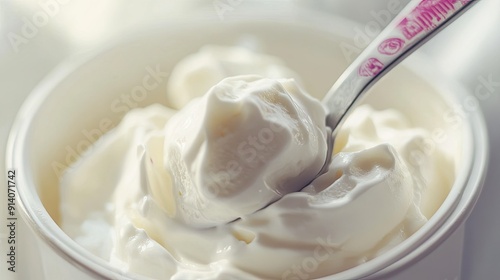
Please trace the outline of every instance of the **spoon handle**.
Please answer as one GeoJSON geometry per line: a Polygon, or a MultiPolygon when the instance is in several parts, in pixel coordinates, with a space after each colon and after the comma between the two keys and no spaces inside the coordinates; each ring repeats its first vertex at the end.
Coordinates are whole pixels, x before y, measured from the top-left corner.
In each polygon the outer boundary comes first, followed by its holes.
{"type": "Polygon", "coordinates": [[[335,136],[338,128],[349,110],[372,85],[405,58],[466,11],[479,0],[412,0],[366,48],[344,72],[328,92],[323,101],[329,112],[326,119],[326,125],[333,129],[333,136],[335,136]]]}

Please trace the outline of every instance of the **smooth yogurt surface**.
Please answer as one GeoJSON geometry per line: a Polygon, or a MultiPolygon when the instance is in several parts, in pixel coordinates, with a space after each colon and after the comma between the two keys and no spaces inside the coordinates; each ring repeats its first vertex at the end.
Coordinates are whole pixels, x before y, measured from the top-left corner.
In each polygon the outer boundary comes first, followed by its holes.
{"type": "Polygon", "coordinates": [[[130,111],[118,126],[97,141],[92,149],[66,170],[61,182],[62,229],[79,244],[120,269],[145,277],[161,279],[308,279],[331,275],[365,262],[396,246],[415,232],[429,219],[442,202],[433,194],[447,191],[453,181],[452,174],[441,172],[437,165],[452,164],[445,154],[438,150],[415,159],[412,153],[420,141],[430,136],[428,130],[412,125],[401,112],[394,110],[377,111],[366,105],[357,108],[349,117],[337,135],[333,149],[327,147],[327,130],[324,125],[325,109],[302,88],[298,77],[277,58],[236,47],[209,46],[180,62],[171,74],[168,86],[169,107],[158,104],[130,111]],[[318,176],[329,151],[334,154],[326,172],[318,176]]]}

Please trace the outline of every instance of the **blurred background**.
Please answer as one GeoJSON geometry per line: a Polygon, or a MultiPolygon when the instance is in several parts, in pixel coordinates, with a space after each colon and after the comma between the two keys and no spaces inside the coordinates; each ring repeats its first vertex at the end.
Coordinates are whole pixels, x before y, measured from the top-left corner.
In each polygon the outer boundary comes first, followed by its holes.
{"type": "MultiPolygon", "coordinates": [[[[164,23],[174,18],[188,16],[183,12],[195,9],[207,9],[212,13],[219,13],[218,5],[230,4],[230,8],[223,14],[218,14],[219,18],[237,16],[237,10],[243,10],[252,0],[165,1],[153,0],[0,0],[0,159],[0,167],[4,171],[5,144],[12,121],[24,99],[41,79],[61,61],[83,55],[108,42],[152,25],[164,23]]],[[[474,8],[428,43],[419,51],[432,57],[438,67],[451,78],[462,83],[472,93],[481,88],[484,94],[478,100],[485,116],[490,136],[490,162],[488,174],[482,194],[466,226],[464,254],[462,266],[462,279],[485,280],[500,279],[500,267],[498,263],[500,256],[500,186],[500,132],[497,127],[500,115],[500,34],[497,29],[500,25],[500,0],[481,0],[474,8]]],[[[311,9],[348,18],[358,23],[372,39],[395,14],[390,11],[402,8],[409,0],[369,0],[285,1],[279,3],[292,2],[298,8],[311,9]]],[[[39,269],[38,255],[29,253],[34,249],[28,228],[23,224],[17,230],[19,240],[18,265],[24,269],[39,269]]],[[[1,256],[0,279],[8,279],[19,274],[7,273],[4,264],[7,234],[2,223],[0,239],[1,256]]],[[[360,29],[352,29],[352,37],[359,36],[360,29]]],[[[0,191],[0,197],[3,205],[6,191],[0,191]]],[[[0,211],[3,222],[6,208],[2,206],[0,211]]],[[[5,171],[0,174],[3,189],[5,171]]]]}

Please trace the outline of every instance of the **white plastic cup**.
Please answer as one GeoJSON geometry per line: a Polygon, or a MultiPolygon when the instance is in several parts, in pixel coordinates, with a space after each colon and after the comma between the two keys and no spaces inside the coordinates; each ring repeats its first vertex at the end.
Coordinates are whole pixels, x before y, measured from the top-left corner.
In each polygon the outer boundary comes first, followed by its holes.
{"type": "MultiPolygon", "coordinates": [[[[92,55],[65,63],[48,76],[31,94],[23,106],[12,129],[8,145],[7,168],[16,170],[19,201],[24,219],[36,235],[39,250],[43,252],[43,272],[46,279],[86,279],[105,278],[118,279],[132,277],[91,254],[71,240],[58,226],[59,210],[58,179],[63,168],[71,163],[85,147],[91,148],[91,143],[117,123],[129,109],[159,102],[165,103],[166,74],[183,57],[196,51],[204,44],[234,44],[246,42],[267,53],[279,56],[302,77],[307,90],[314,96],[321,97],[348,64],[338,46],[344,42],[350,42],[349,22],[339,18],[323,19],[315,15],[315,21],[309,25],[307,20],[297,20],[298,14],[284,17],[248,21],[240,17],[229,25],[227,21],[203,20],[175,26],[160,26],[145,33],[116,43],[92,55]],[[153,72],[162,72],[155,76],[158,85],[143,95],[137,94],[145,76],[153,72]]],[[[479,195],[485,174],[488,156],[486,131],[481,112],[477,109],[465,111],[459,127],[447,131],[454,144],[449,148],[456,152],[455,181],[448,196],[433,217],[418,231],[404,242],[382,255],[355,267],[322,279],[428,279],[429,267],[437,263],[426,263],[424,258],[430,254],[437,256],[447,255],[451,248],[462,248],[463,225],[479,195]]],[[[376,86],[365,100],[376,108],[397,107],[408,102],[411,95],[413,105],[422,111],[405,112],[413,122],[433,128],[447,128],[446,120],[432,118],[438,112],[453,112],[464,107],[463,101],[471,96],[455,81],[450,81],[435,71],[427,58],[416,54],[409,58],[376,86]],[[429,98],[441,100],[435,108],[427,108],[429,98]]],[[[451,280],[458,274],[461,249],[451,270],[438,273],[451,280]]]]}

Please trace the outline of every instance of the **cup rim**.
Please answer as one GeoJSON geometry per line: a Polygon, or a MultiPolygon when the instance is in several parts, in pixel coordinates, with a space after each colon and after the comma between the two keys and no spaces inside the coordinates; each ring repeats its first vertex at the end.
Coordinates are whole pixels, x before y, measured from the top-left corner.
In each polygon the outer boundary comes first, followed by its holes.
{"type": "MultiPolygon", "coordinates": [[[[30,94],[23,104],[17,115],[10,132],[7,144],[6,163],[7,168],[18,167],[25,171],[17,176],[18,184],[18,200],[23,218],[34,232],[59,255],[82,271],[95,278],[123,278],[134,277],[134,275],[110,265],[107,261],[96,257],[69,238],[53,220],[45,209],[37,193],[30,193],[28,188],[36,190],[36,185],[32,177],[25,176],[31,173],[30,167],[26,163],[26,136],[30,130],[32,118],[45,100],[58,85],[68,77],[78,71],[80,67],[94,60],[120,46],[137,38],[137,36],[130,36],[123,40],[116,41],[89,54],[81,56],[75,60],[65,61],[47,76],[30,94]]],[[[463,149],[471,148],[465,154],[468,164],[462,166],[460,176],[454,182],[450,192],[438,210],[421,229],[390,251],[398,249],[397,253],[385,253],[357,266],[338,273],[320,278],[326,280],[367,277],[380,276],[399,270],[424,257],[436,248],[463,223],[470,213],[480,194],[486,173],[488,158],[488,142],[486,126],[480,109],[470,113],[469,117],[464,121],[468,130],[463,149]],[[470,190],[471,195],[467,198],[463,196],[466,189],[470,190]],[[457,185],[461,184],[461,188],[453,187],[457,185]],[[365,272],[358,272],[361,268],[365,272]]],[[[428,61],[426,56],[416,53],[403,62],[404,67],[427,80],[431,78],[430,74],[423,70],[423,61],[428,61]]],[[[469,94],[463,86],[449,80],[445,77],[443,81],[431,84],[437,88],[445,90],[448,96],[458,102],[458,95],[465,96],[469,94]],[[451,94],[450,85],[456,93],[451,94]]]]}
{"type": "Polygon", "coordinates": [[[6,165],[7,170],[23,170],[22,174],[16,174],[16,188],[18,195],[16,199],[20,209],[19,213],[30,229],[47,245],[51,248],[61,257],[88,275],[98,279],[123,278],[123,273],[114,267],[105,265],[105,261],[95,257],[71,240],[56,223],[45,208],[36,190],[36,185],[32,177],[25,174],[32,174],[31,166],[25,162],[27,157],[24,144],[27,140],[27,135],[32,124],[32,117],[57,85],[94,57],[86,56],[70,61],[65,61],[48,74],[31,92],[23,103],[12,125],[7,142],[6,165]]]}

